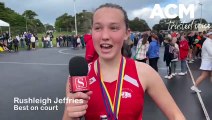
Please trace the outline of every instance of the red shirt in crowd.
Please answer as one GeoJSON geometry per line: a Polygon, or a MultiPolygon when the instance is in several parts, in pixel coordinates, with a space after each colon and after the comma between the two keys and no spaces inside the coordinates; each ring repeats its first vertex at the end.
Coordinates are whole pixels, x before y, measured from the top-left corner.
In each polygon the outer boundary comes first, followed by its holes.
{"type": "Polygon", "coordinates": [[[180,55],[179,56],[180,60],[183,60],[187,58],[189,50],[189,45],[187,40],[185,39],[181,40],[179,43],[179,47],[180,55]]]}
{"type": "Polygon", "coordinates": [[[86,34],[85,33],[84,38],[86,45],[86,49],[85,58],[88,63],[95,61],[98,57],[98,55],[95,49],[94,48],[92,37],[90,34],[86,34]]]}

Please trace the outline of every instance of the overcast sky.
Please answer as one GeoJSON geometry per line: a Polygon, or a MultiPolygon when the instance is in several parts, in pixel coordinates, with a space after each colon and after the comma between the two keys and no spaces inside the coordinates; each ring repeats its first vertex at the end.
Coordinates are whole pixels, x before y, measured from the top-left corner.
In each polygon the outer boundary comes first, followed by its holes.
{"type": "MultiPolygon", "coordinates": [[[[187,7],[190,4],[194,4],[195,8],[195,13],[194,17],[196,18],[200,18],[201,16],[201,7],[198,3],[202,3],[202,17],[206,19],[208,22],[212,22],[212,17],[211,15],[212,11],[211,4],[211,0],[76,0],[76,11],[80,13],[83,9],[84,10],[92,11],[100,5],[109,2],[118,4],[122,6],[127,12],[129,19],[133,19],[134,17],[138,17],[145,20],[151,28],[154,24],[157,24],[161,18],[160,17],[156,17],[153,19],[149,18],[151,14],[155,4],[159,4],[163,8],[162,9],[169,4],[175,4],[178,6],[179,4],[183,4],[187,7]]],[[[47,24],[46,23],[54,25],[56,18],[64,14],[64,13],[68,13],[70,15],[74,15],[74,0],[0,0],[0,1],[5,3],[5,6],[10,8],[20,14],[21,14],[26,10],[32,10],[38,14],[36,18],[40,19],[43,24],[47,24]]],[[[185,16],[181,21],[186,22],[192,20],[188,17],[190,16],[185,16]]],[[[178,8],[174,10],[170,10],[170,13],[174,13],[178,14],[178,8]]]]}

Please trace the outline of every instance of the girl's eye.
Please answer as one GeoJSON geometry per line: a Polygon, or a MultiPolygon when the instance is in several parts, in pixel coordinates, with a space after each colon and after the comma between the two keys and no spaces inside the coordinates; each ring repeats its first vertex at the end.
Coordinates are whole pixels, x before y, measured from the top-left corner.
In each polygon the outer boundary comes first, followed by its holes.
{"type": "Polygon", "coordinates": [[[116,31],[119,30],[119,27],[117,26],[113,26],[110,28],[112,31],[116,31]]]}
{"type": "Polygon", "coordinates": [[[99,31],[101,30],[101,27],[94,27],[94,30],[99,31]]]}

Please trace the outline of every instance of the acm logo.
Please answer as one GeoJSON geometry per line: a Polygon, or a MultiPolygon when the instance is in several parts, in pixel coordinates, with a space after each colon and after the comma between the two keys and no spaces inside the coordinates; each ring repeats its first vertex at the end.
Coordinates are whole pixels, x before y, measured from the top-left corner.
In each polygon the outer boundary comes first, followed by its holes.
{"type": "Polygon", "coordinates": [[[189,14],[191,16],[189,16],[192,20],[194,17],[194,4],[189,4],[187,8],[184,4],[175,5],[177,4],[170,4],[166,5],[164,9],[161,8],[160,4],[155,4],[155,5],[151,13],[150,17],[152,20],[155,16],[159,16],[161,18],[174,18],[178,16],[180,17],[178,18],[183,18],[184,14],[187,15],[189,14]],[[178,9],[178,15],[175,13],[171,13],[169,12],[174,10],[172,9],[178,9]]]}

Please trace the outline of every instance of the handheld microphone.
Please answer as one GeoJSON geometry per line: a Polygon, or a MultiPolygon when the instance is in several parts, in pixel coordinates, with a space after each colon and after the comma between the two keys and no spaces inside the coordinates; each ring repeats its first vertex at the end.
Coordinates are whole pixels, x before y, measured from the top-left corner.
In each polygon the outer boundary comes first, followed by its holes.
{"type": "Polygon", "coordinates": [[[69,73],[70,75],[69,80],[69,84],[70,92],[85,92],[89,91],[89,80],[87,75],[88,73],[88,64],[84,57],[78,56],[77,56],[70,59],[69,64],[69,73]]]}
{"type": "MultiPolygon", "coordinates": [[[[69,88],[70,92],[74,93],[75,92],[85,92],[89,91],[89,80],[87,75],[88,73],[88,64],[86,60],[84,60],[86,59],[80,56],[77,56],[70,59],[69,64],[69,75],[70,73],[69,80],[69,88]]],[[[79,120],[85,120],[84,116],[83,116],[79,118],[81,119],[79,120]]]]}

